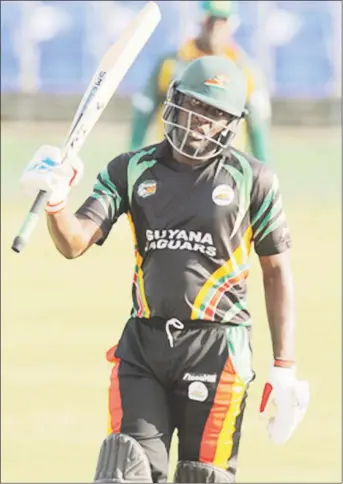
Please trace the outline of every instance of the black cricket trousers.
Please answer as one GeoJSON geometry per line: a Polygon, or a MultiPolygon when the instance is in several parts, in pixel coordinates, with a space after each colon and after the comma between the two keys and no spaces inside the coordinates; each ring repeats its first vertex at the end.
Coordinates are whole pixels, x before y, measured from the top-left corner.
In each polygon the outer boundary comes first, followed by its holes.
{"type": "Polygon", "coordinates": [[[109,394],[109,420],[108,433],[124,433],[136,439],[144,449],[150,462],[153,482],[167,482],[169,449],[173,432],[177,429],[179,442],[178,459],[210,463],[230,472],[235,479],[237,455],[241,432],[242,419],[246,402],[247,388],[254,375],[251,364],[251,353],[249,328],[203,321],[180,321],[176,319],[166,320],[159,318],[131,318],[127,323],[118,344],[107,352],[107,359],[113,364],[109,394]]]}

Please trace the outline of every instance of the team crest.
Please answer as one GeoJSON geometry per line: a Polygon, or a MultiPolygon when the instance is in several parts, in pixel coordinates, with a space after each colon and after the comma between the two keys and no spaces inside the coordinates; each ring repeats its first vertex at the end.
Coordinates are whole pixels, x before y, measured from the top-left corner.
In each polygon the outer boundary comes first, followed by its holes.
{"type": "Polygon", "coordinates": [[[148,180],[143,182],[139,185],[137,192],[138,196],[143,197],[141,198],[146,198],[150,196],[155,194],[157,189],[157,185],[156,181],[152,180],[148,180]]]}
{"type": "Polygon", "coordinates": [[[228,185],[219,185],[213,190],[212,195],[212,199],[215,204],[220,206],[224,206],[229,205],[232,201],[234,197],[234,192],[232,188],[228,185]]]}
{"type": "Polygon", "coordinates": [[[222,75],[218,75],[213,78],[206,80],[204,84],[210,86],[221,88],[225,88],[230,82],[230,79],[226,76],[222,75]]]}

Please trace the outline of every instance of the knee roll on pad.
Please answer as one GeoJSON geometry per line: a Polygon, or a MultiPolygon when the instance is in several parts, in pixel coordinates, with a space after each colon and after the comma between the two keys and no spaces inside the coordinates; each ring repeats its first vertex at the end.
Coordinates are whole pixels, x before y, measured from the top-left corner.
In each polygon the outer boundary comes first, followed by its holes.
{"type": "Polygon", "coordinates": [[[111,433],[103,442],[100,451],[98,459],[94,482],[103,483],[151,483],[152,479],[149,461],[144,451],[138,442],[134,439],[124,434],[117,434],[111,433]]]}
{"type": "Polygon", "coordinates": [[[226,471],[220,468],[213,465],[199,462],[191,461],[180,461],[177,465],[174,477],[174,482],[177,483],[234,483],[235,479],[233,475],[226,471]]]}

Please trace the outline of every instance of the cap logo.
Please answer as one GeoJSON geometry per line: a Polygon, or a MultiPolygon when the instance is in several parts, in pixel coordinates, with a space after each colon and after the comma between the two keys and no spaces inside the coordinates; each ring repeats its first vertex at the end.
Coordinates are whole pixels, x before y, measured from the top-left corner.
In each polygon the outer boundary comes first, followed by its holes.
{"type": "Polygon", "coordinates": [[[230,80],[227,76],[223,75],[217,75],[212,78],[205,81],[204,84],[207,85],[220,88],[225,88],[230,81],[230,80]]]}

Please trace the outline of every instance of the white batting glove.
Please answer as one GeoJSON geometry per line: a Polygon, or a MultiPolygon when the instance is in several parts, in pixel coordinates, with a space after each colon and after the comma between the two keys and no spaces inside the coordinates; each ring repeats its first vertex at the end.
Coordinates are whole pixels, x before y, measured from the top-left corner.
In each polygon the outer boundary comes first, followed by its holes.
{"type": "Polygon", "coordinates": [[[269,378],[264,388],[260,408],[260,415],[265,417],[272,401],[275,406],[275,412],[273,416],[268,418],[267,429],[270,440],[275,444],[282,444],[289,440],[294,431],[305,415],[310,399],[309,382],[297,380],[295,375],[296,371],[295,365],[289,368],[274,366],[271,367],[269,378]]]}
{"type": "Polygon", "coordinates": [[[33,198],[41,189],[50,193],[49,199],[45,209],[47,213],[55,213],[63,209],[67,202],[69,192],[71,187],[76,185],[80,180],[83,174],[84,169],[83,164],[80,158],[76,156],[71,156],[62,163],[61,161],[62,155],[60,149],[56,147],[47,145],[42,145],[36,152],[24,171],[20,179],[20,183],[22,188],[25,193],[33,198]]]}

